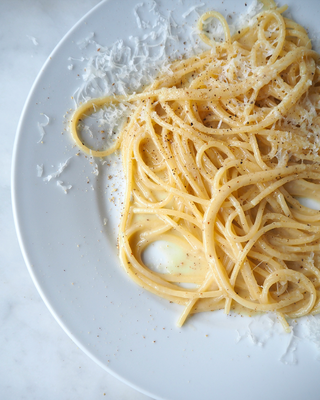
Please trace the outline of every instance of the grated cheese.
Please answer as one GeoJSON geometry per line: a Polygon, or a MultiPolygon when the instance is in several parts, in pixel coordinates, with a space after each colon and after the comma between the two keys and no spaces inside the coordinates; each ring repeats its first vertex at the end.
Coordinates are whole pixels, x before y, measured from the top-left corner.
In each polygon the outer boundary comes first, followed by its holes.
{"type": "Polygon", "coordinates": [[[138,12],[138,8],[139,8],[143,7],[144,3],[139,3],[134,7],[133,11],[136,18],[136,20],[137,24],[140,29],[145,29],[149,27],[149,24],[142,20],[139,15],[138,12]]]}
{"type": "Polygon", "coordinates": [[[43,164],[39,165],[37,165],[37,175],[38,177],[42,177],[43,173],[43,164]]]}
{"type": "Polygon", "coordinates": [[[288,344],[286,349],[282,356],[280,357],[280,361],[286,365],[296,365],[298,361],[296,356],[297,344],[297,338],[294,334],[292,329],[290,334],[288,344]]]}
{"type": "Polygon", "coordinates": [[[205,6],[205,3],[201,3],[201,4],[193,6],[190,7],[186,12],[182,14],[182,16],[184,19],[188,16],[193,12],[197,10],[197,9],[202,7],[205,6]]]}
{"type": "MultiPolygon", "coordinates": [[[[182,28],[173,18],[171,11],[165,16],[159,11],[157,1],[152,1],[148,10],[143,3],[139,3],[134,7],[133,11],[138,28],[145,32],[139,37],[133,36],[128,37],[132,44],[126,44],[120,39],[108,47],[103,46],[91,37],[84,42],[93,45],[99,51],[94,55],[85,59],[86,63],[85,72],[82,76],[83,82],[76,93],[74,94],[75,106],[91,98],[116,94],[127,94],[139,91],[145,86],[151,82],[169,62],[169,50],[170,52],[170,57],[181,56],[176,49],[179,47],[179,38],[182,28]],[[176,42],[176,46],[172,46],[172,42],[176,42]],[[146,17],[142,19],[142,14],[146,17]],[[144,13],[139,11],[143,9],[144,13]]],[[[82,41],[77,44],[83,46],[82,41]]],[[[69,60],[74,59],[69,56],[69,60]]]]}
{"type": "Polygon", "coordinates": [[[63,185],[63,181],[57,180],[57,186],[59,186],[65,193],[66,195],[68,191],[69,190],[72,188],[72,185],[63,185]]]}
{"type": "Polygon", "coordinates": [[[236,330],[237,335],[236,340],[237,343],[245,339],[249,339],[252,344],[259,347],[264,347],[264,346],[268,340],[273,334],[275,330],[277,320],[275,315],[272,313],[261,315],[262,316],[257,316],[246,326],[244,330],[236,330]]]}
{"type": "Polygon", "coordinates": [[[44,127],[45,127],[49,124],[50,120],[50,118],[45,114],[41,113],[40,115],[42,115],[46,118],[46,122],[44,123],[42,123],[38,122],[38,129],[40,133],[40,138],[38,142],[36,143],[42,143],[43,141],[43,139],[46,133],[44,127]]]}
{"type": "Polygon", "coordinates": [[[310,315],[312,316],[307,317],[305,324],[307,331],[306,335],[305,336],[308,340],[315,344],[317,350],[317,354],[316,358],[319,362],[320,360],[320,320],[318,316],[314,316],[310,315]]]}
{"type": "Polygon", "coordinates": [[[58,170],[55,172],[51,174],[50,174],[44,178],[43,179],[44,182],[49,182],[51,179],[56,178],[60,176],[67,166],[69,162],[72,157],[69,157],[63,164],[59,164],[58,170]]]}
{"type": "Polygon", "coordinates": [[[77,42],[78,47],[81,49],[83,49],[89,45],[87,44],[90,44],[92,39],[94,36],[94,32],[90,32],[88,36],[80,41],[77,42]]]}
{"type": "Polygon", "coordinates": [[[35,37],[28,35],[26,35],[28,39],[30,39],[32,41],[35,46],[37,46],[39,44],[35,37]]]}
{"type": "Polygon", "coordinates": [[[246,12],[239,15],[235,24],[235,29],[237,30],[242,28],[245,26],[249,26],[253,25],[255,21],[254,17],[263,10],[264,5],[263,4],[263,3],[257,0],[253,0],[251,4],[247,8],[246,12]]]}

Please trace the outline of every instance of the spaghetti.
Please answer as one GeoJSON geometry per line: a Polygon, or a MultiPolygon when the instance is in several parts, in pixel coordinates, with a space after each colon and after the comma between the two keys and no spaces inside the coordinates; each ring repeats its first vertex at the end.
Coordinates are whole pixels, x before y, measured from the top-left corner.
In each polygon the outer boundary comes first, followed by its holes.
{"type": "Polygon", "coordinates": [[[275,311],[287,328],[285,317],[295,318],[320,312],[320,212],[302,205],[295,196],[320,200],[319,134],[320,84],[319,55],[312,50],[310,41],[304,28],[281,15],[287,7],[276,8],[275,2],[264,0],[265,8],[249,25],[232,36],[225,18],[217,12],[206,12],[198,22],[201,39],[211,48],[199,55],[171,64],[171,75],[163,74],[140,94],[93,99],[83,104],[76,110],[71,123],[72,136],[81,149],[95,157],[104,157],[121,148],[126,181],[126,192],[120,227],[120,260],[128,275],[142,287],[168,300],[186,306],[177,324],[182,325],[190,314],[221,309],[228,313],[234,308],[250,311],[275,311]],[[79,135],[78,122],[98,109],[123,102],[132,103],[136,108],[114,145],[106,150],[96,151],[86,147],[79,135]],[[144,252],[150,244],[160,240],[176,243],[194,263],[180,272],[160,273],[149,269],[144,262],[144,252]],[[217,18],[224,30],[224,42],[211,41],[203,32],[203,24],[217,18]]]}

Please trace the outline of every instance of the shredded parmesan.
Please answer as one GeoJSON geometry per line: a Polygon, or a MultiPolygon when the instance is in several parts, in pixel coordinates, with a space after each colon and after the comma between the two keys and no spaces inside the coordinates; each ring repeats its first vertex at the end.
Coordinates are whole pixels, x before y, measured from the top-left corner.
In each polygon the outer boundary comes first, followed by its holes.
{"type": "Polygon", "coordinates": [[[70,157],[62,164],[60,164],[56,172],[50,174],[44,178],[43,177],[43,181],[48,182],[52,179],[60,176],[67,166],[69,162],[72,157],[70,157]]]}
{"type": "Polygon", "coordinates": [[[99,171],[97,163],[94,162],[94,158],[92,157],[90,157],[89,160],[90,160],[90,164],[92,164],[93,168],[92,173],[97,176],[99,175],[99,171]]]}
{"type": "Polygon", "coordinates": [[[57,180],[57,186],[59,186],[65,193],[66,194],[68,193],[68,189],[69,191],[72,187],[72,185],[63,185],[63,181],[57,180]]]}
{"type": "Polygon", "coordinates": [[[134,7],[133,11],[136,18],[136,20],[137,24],[140,29],[145,29],[149,27],[149,24],[142,20],[139,15],[138,12],[138,8],[139,8],[143,7],[144,3],[139,3],[134,7]]]}
{"type": "Polygon", "coordinates": [[[315,344],[317,351],[317,360],[320,361],[320,321],[319,316],[312,316],[312,315],[307,318],[305,324],[307,331],[306,338],[315,344]]]}
{"type": "Polygon", "coordinates": [[[255,21],[254,17],[259,13],[261,12],[264,6],[263,3],[257,0],[253,0],[249,7],[247,7],[247,9],[245,13],[239,15],[235,24],[236,25],[236,29],[240,29],[246,26],[251,26],[255,21]]]}
{"type": "Polygon", "coordinates": [[[35,37],[27,35],[26,35],[28,39],[30,39],[33,43],[36,47],[38,44],[39,44],[35,37]]]}
{"type": "Polygon", "coordinates": [[[183,12],[182,16],[184,19],[190,15],[191,13],[195,11],[199,8],[203,7],[206,4],[202,3],[201,4],[192,6],[184,13],[183,12]]]}
{"type": "Polygon", "coordinates": [[[87,44],[90,44],[92,39],[94,36],[94,32],[91,32],[88,36],[80,41],[77,42],[78,47],[81,49],[83,49],[89,45],[87,44]]]}
{"type": "MultiPolygon", "coordinates": [[[[86,59],[85,73],[82,75],[83,83],[73,97],[77,106],[90,98],[115,94],[127,94],[139,91],[146,85],[152,81],[169,62],[169,50],[170,52],[170,57],[178,58],[179,36],[183,28],[174,20],[170,11],[164,16],[159,10],[156,2],[152,1],[148,10],[144,3],[139,3],[134,7],[133,11],[138,28],[144,31],[140,37],[133,36],[129,37],[131,44],[124,44],[123,40],[118,40],[110,46],[106,47],[94,41],[92,37],[84,39],[82,42],[95,46],[97,51],[96,54],[86,59]]],[[[69,57],[69,61],[75,58],[69,57]]]]}
{"type": "Polygon", "coordinates": [[[288,344],[286,349],[283,355],[281,356],[280,361],[285,364],[288,365],[293,365],[297,364],[296,349],[297,351],[297,338],[294,334],[292,329],[290,334],[288,344]]]}
{"type": "Polygon", "coordinates": [[[45,114],[41,113],[41,115],[42,115],[46,118],[46,122],[44,123],[42,123],[38,122],[38,129],[40,133],[40,138],[38,142],[36,143],[42,143],[46,132],[45,131],[44,127],[45,127],[49,124],[50,120],[50,118],[45,114]]]}
{"type": "Polygon", "coordinates": [[[43,164],[39,165],[37,165],[37,177],[42,177],[43,173],[43,164]]]}
{"type": "Polygon", "coordinates": [[[238,342],[244,339],[248,338],[252,344],[259,347],[263,347],[268,340],[273,334],[276,323],[276,316],[272,313],[258,316],[250,322],[244,330],[236,330],[237,335],[236,342],[238,342]]]}

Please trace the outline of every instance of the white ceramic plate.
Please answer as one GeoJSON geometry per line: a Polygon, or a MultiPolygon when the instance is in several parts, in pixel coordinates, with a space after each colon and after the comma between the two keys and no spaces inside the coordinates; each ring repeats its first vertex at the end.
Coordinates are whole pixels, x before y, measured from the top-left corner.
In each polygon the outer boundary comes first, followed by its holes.
{"type": "MultiPolygon", "coordinates": [[[[117,175],[120,162],[116,156],[109,166],[98,163],[100,172],[97,177],[93,172],[93,167],[83,155],[77,156],[65,126],[65,113],[73,106],[72,95],[81,83],[84,63],[75,60],[92,55],[92,47],[79,48],[77,43],[94,32],[96,41],[108,46],[120,38],[127,40],[130,35],[141,35],[133,11],[135,1],[111,0],[98,5],[76,25],[59,44],[41,71],[32,89],[21,118],[14,153],[13,184],[13,206],[18,235],[25,260],[36,286],[48,307],[62,327],[81,349],[105,369],[137,389],[155,398],[176,400],[224,398],[251,399],[318,399],[318,377],[319,365],[316,348],[310,341],[296,339],[285,354],[290,338],[275,324],[270,330],[271,318],[226,316],[222,313],[213,313],[192,317],[181,330],[174,325],[182,308],[149,294],[131,282],[121,268],[117,257],[116,238],[119,210],[109,199],[113,182],[120,193],[119,182],[107,178],[117,175]],[[66,196],[56,183],[57,178],[45,183],[42,178],[55,171],[71,156],[68,165],[59,178],[66,185],[73,185],[66,196]],[[46,118],[43,113],[50,118],[42,143],[38,143],[40,136],[39,122],[45,124],[46,118]],[[37,177],[37,166],[43,164],[43,177],[37,177]],[[108,223],[104,225],[104,218],[108,218],[108,223]]],[[[289,1],[293,17],[316,33],[320,7],[316,1],[289,1]]],[[[208,1],[203,9],[214,8],[224,13],[243,12],[246,6],[244,1],[208,1]]],[[[192,5],[201,5],[188,0],[178,1],[162,0],[161,9],[165,13],[167,8],[174,9],[177,20],[181,21],[181,14],[192,5]]],[[[192,22],[196,20],[196,14],[190,14],[192,22]]]]}

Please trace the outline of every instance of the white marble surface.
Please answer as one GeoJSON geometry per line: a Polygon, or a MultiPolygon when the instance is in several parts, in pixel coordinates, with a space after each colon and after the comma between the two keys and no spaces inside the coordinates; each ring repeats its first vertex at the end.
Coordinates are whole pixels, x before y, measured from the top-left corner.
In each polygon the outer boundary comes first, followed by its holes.
{"type": "Polygon", "coordinates": [[[21,112],[29,91],[41,67],[55,46],[69,29],[86,13],[100,1],[96,0],[54,0],[0,0],[0,110],[1,132],[0,163],[0,324],[0,398],[6,400],[33,399],[31,400],[116,399],[145,400],[150,398],[129,387],[104,371],[83,353],[69,338],[53,318],[40,297],[29,275],[20,251],[14,225],[11,206],[10,180],[12,153],[16,130],[21,112]]]}

